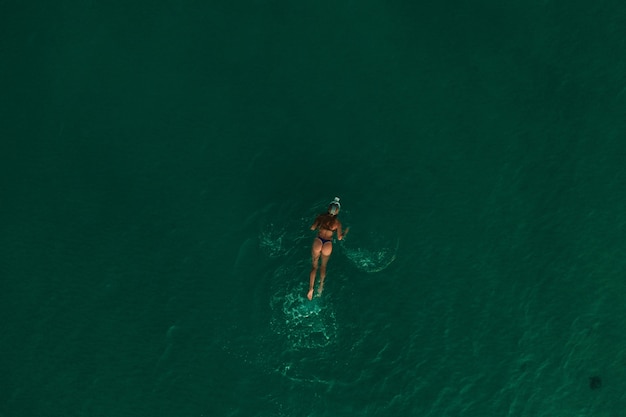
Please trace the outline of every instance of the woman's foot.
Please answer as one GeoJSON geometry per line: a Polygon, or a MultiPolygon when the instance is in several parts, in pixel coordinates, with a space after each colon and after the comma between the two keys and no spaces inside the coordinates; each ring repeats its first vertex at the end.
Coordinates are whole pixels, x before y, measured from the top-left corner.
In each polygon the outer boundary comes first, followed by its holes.
{"type": "Polygon", "coordinates": [[[311,288],[308,292],[307,296],[308,300],[312,300],[313,296],[313,289],[311,288]]]}
{"type": "Polygon", "coordinates": [[[323,291],[323,284],[322,282],[319,286],[318,290],[317,291],[317,296],[321,296],[323,291]]]}

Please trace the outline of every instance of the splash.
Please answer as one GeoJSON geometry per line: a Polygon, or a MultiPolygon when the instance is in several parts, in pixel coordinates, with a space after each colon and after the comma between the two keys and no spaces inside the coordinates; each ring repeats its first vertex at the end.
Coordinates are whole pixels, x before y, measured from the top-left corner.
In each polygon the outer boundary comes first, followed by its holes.
{"type": "MultiPolygon", "coordinates": [[[[395,244],[388,246],[374,249],[370,249],[363,247],[350,248],[347,244],[342,244],[342,249],[349,260],[359,269],[368,273],[373,273],[382,271],[394,262],[396,258],[399,246],[399,239],[396,239],[395,244]]],[[[381,238],[371,237],[370,241],[381,242],[381,238]]]]}
{"type": "Polygon", "coordinates": [[[263,253],[270,258],[277,258],[289,254],[293,249],[293,245],[289,238],[286,236],[287,232],[285,227],[279,227],[270,222],[269,224],[265,225],[259,236],[259,246],[263,253]]]}
{"type": "Polygon", "coordinates": [[[337,332],[337,323],[332,306],[325,298],[316,298],[310,302],[305,296],[305,290],[302,283],[289,278],[295,275],[283,268],[279,268],[275,275],[277,282],[286,283],[274,293],[270,302],[272,311],[272,328],[275,333],[284,337],[288,350],[314,349],[326,347],[336,342],[337,332]]]}

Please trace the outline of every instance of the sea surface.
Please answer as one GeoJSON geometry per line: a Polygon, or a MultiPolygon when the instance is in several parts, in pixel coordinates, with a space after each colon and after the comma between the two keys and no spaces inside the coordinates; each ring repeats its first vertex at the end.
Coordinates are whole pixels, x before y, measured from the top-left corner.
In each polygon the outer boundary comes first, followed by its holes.
{"type": "Polygon", "coordinates": [[[64,0],[0,5],[0,417],[402,417],[626,417],[626,6],[623,2],[405,1],[143,1],[64,0]],[[341,222],[351,230],[345,240],[334,242],[323,295],[307,300],[313,220],[336,195],[342,199],[341,222]]]}

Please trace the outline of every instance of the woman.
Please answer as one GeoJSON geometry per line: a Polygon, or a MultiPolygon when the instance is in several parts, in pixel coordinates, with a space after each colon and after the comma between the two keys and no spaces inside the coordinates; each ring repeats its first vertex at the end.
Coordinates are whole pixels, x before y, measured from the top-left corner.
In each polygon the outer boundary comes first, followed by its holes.
{"type": "Polygon", "coordinates": [[[326,266],[329,258],[332,252],[333,245],[332,244],[333,233],[337,231],[337,238],[341,240],[348,234],[348,227],[343,233],[341,223],[337,217],[340,210],[339,198],[335,196],[335,199],[329,204],[327,212],[319,215],[311,226],[310,230],[318,230],[318,236],[314,239],[312,247],[312,268],[310,274],[310,285],[307,298],[312,301],[314,286],[320,257],[321,255],[321,261],[320,282],[318,290],[318,296],[322,294],[324,282],[326,275],[326,266]]]}

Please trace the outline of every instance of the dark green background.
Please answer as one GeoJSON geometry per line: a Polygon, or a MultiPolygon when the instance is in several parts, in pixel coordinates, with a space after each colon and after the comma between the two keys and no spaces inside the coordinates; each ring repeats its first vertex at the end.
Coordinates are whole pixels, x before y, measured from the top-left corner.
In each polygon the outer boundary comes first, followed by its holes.
{"type": "Polygon", "coordinates": [[[619,2],[487,2],[259,1],[105,2],[93,0],[0,5],[0,416],[207,416],[474,415],[591,416],[619,414],[626,408],[624,269],[626,181],[626,7],[619,2]],[[276,266],[300,269],[303,290],[308,276],[308,214],[340,194],[356,241],[370,232],[370,246],[400,239],[397,261],[382,274],[366,274],[353,267],[339,249],[333,256],[327,292],[339,327],[338,341],[327,351],[288,353],[303,379],[290,379],[276,372],[287,352],[269,327],[276,266]],[[247,242],[255,242],[264,226],[281,223],[298,226],[293,254],[271,261],[252,251],[235,274],[233,267],[247,242]],[[590,391],[588,377],[602,375],[602,389],[590,391]]]}

